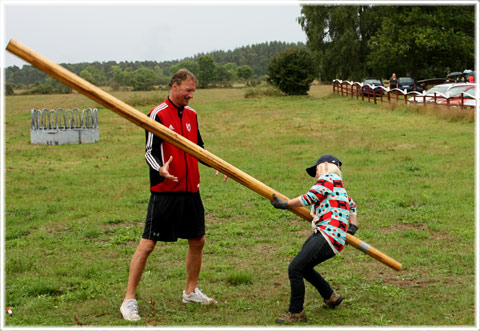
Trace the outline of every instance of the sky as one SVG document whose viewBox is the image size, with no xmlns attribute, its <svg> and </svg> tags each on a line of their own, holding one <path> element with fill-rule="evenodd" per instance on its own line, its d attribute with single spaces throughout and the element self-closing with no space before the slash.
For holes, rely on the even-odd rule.
<svg viewBox="0 0 480 331">
<path fill-rule="evenodd" d="M 69 63 L 115 61 L 162 61 L 175 60 L 217 50 L 227 51 L 240 47 L 270 41 L 295 42 L 306 42 L 306 36 L 297 21 L 301 8 L 298 2 L 292 1 L 223 2 L 215 1 L 138 1 L 134 2 L 116 1 L 22 1 L 0 0 L 2 15 L 1 20 L 2 46 L 2 68 L 14 65 L 22 67 L 26 62 L 4 50 L 11 38 L 17 41 L 56 63 Z"/>
</svg>

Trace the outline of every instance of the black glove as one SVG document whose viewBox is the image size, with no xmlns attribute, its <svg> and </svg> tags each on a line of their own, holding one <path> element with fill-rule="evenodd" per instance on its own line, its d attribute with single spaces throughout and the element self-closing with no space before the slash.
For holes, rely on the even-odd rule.
<svg viewBox="0 0 480 331">
<path fill-rule="evenodd" d="M 358 228 L 357 226 L 353 224 L 349 224 L 347 231 L 347 233 L 352 234 L 350 235 L 354 235 L 357 232 Z"/>
<path fill-rule="evenodd" d="M 273 197 L 274 200 L 270 202 L 275 208 L 280 209 L 288 209 L 287 203 L 288 202 L 284 200 L 280 200 L 274 192 Z"/>
</svg>

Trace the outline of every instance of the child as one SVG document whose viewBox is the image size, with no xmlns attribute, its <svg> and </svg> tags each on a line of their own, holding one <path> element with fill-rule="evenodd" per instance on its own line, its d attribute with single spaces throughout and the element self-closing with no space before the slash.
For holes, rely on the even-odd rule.
<svg viewBox="0 0 480 331">
<path fill-rule="evenodd" d="M 275 208 L 286 209 L 293 207 L 312 206 L 311 210 L 313 234 L 307 239 L 301 250 L 289 265 L 288 272 L 291 288 L 291 292 L 289 310 L 286 315 L 276 320 L 277 323 L 289 323 L 297 321 L 306 322 L 307 318 L 303 310 L 305 291 L 304 278 L 316 288 L 324 299 L 324 307 L 333 309 L 341 303 L 344 298 L 333 290 L 328 283 L 313 267 L 334 256 L 344 248 L 347 232 L 353 235 L 359 229 L 356 225 L 356 202 L 348 196 L 343 184 L 341 169 L 342 162 L 333 155 L 322 155 L 314 165 L 306 169 L 307 173 L 311 176 L 317 178 L 315 185 L 305 194 L 291 200 L 281 200 L 274 194 L 272 204 Z"/>
</svg>

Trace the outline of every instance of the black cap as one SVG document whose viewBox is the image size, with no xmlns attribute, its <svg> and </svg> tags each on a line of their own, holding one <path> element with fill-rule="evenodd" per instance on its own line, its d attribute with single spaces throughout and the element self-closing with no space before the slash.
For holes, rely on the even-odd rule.
<svg viewBox="0 0 480 331">
<path fill-rule="evenodd" d="M 341 169 L 342 162 L 339 159 L 332 155 L 324 155 L 320 157 L 314 165 L 306 169 L 307 173 L 312 177 L 315 177 L 316 175 L 316 168 L 318 164 L 326 162 L 331 163 L 335 165 L 340 169 Z"/>
</svg>

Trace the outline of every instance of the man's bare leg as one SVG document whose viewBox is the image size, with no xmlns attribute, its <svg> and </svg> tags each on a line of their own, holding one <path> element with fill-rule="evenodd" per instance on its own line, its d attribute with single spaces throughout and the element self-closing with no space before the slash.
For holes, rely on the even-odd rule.
<svg viewBox="0 0 480 331">
<path fill-rule="evenodd" d="M 202 261 L 203 249 L 205 241 L 205 236 L 199 238 L 189 239 L 188 242 L 189 246 L 186 258 L 186 263 L 187 277 L 185 291 L 186 294 L 189 294 L 194 291 L 197 286 L 198 279 L 200 272 Z"/>
<path fill-rule="evenodd" d="M 126 293 L 124 300 L 135 299 L 136 297 L 136 290 L 142 276 L 146 263 L 148 257 L 153 250 L 157 242 L 152 240 L 142 238 L 140 241 L 136 251 L 134 254 L 130 263 L 128 285 Z"/>
</svg>

